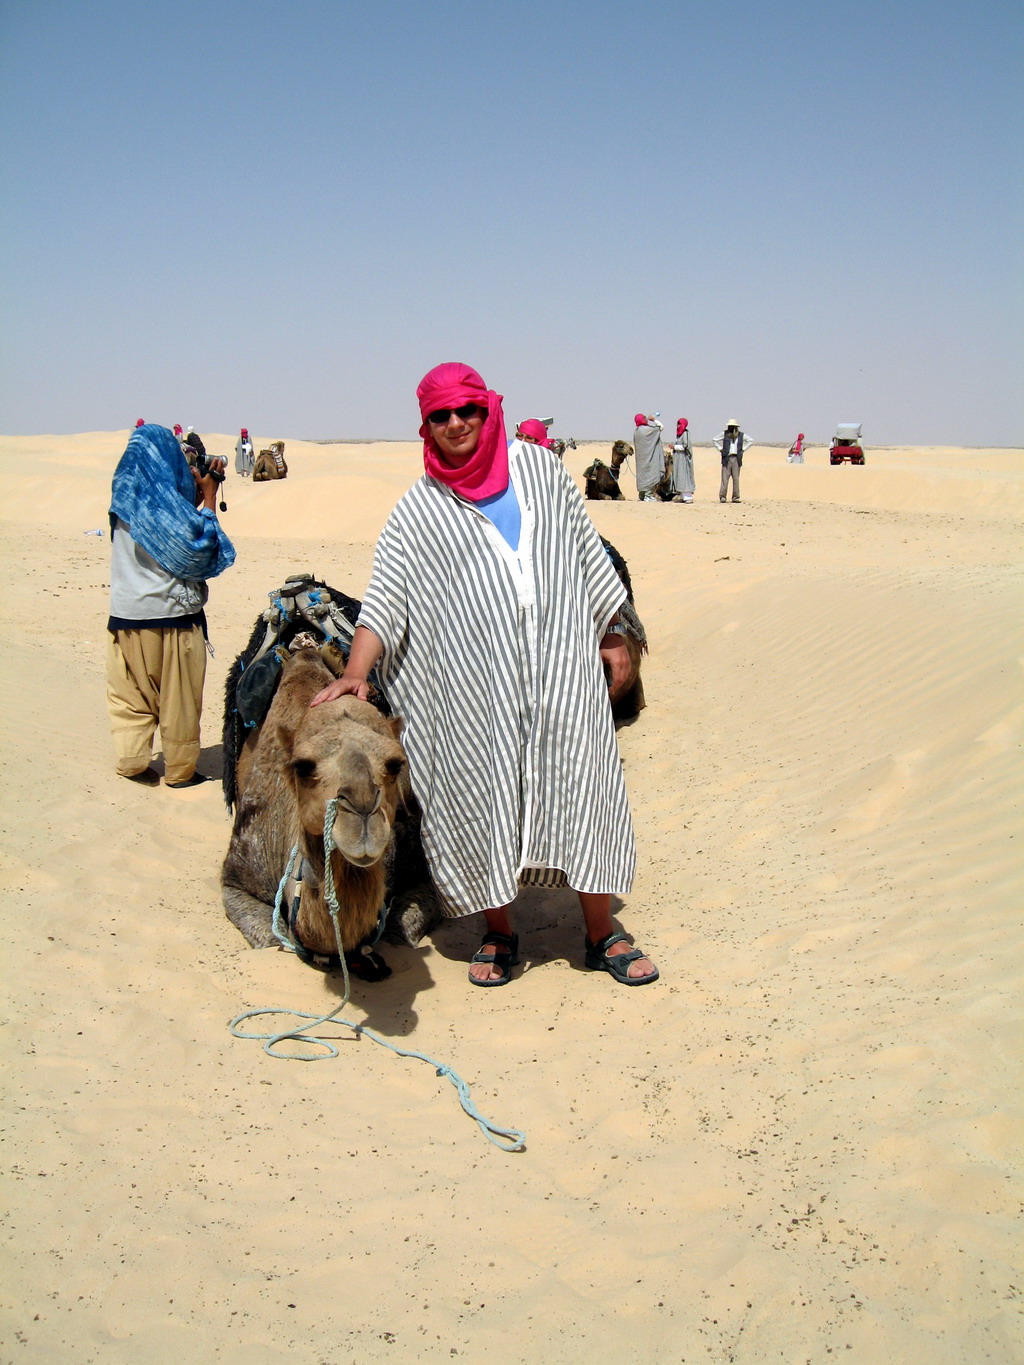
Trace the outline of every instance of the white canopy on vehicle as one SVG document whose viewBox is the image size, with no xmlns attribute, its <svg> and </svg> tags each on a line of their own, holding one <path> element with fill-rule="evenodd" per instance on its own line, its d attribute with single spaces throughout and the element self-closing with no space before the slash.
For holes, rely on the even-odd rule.
<svg viewBox="0 0 1024 1365">
<path fill-rule="evenodd" d="M 845 423 L 837 425 L 835 436 L 835 440 L 842 444 L 855 444 L 860 440 L 862 423 Z"/>
</svg>

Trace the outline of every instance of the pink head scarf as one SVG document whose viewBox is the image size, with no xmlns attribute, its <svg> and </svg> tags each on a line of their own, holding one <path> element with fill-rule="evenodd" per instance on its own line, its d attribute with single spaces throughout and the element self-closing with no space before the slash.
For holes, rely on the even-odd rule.
<svg viewBox="0 0 1024 1365">
<path fill-rule="evenodd" d="M 641 413 L 636 413 L 634 419 L 635 425 L 639 427 L 647 424 L 647 418 L 645 414 Z"/>
<path fill-rule="evenodd" d="M 468 365 L 448 361 L 436 367 L 424 376 L 417 388 L 417 398 L 423 420 L 419 432 L 424 441 L 424 464 L 427 474 L 445 484 L 467 499 L 477 502 L 504 491 L 509 485 L 508 454 L 501 395 L 487 389 L 480 375 Z M 476 449 L 460 466 L 449 463 L 435 442 L 427 417 L 429 413 L 444 408 L 455 408 L 472 401 L 488 411 Z"/>
<path fill-rule="evenodd" d="M 680 418 L 677 423 L 676 437 L 681 437 L 688 427 L 688 419 Z"/>
<path fill-rule="evenodd" d="M 518 424 L 518 430 L 522 435 L 532 437 L 539 444 L 550 450 L 551 445 L 546 426 L 538 419 L 528 419 Z"/>
</svg>

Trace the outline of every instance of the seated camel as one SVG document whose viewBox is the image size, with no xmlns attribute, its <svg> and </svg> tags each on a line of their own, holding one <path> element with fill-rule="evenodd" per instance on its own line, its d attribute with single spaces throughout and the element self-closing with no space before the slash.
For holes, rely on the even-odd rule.
<svg viewBox="0 0 1024 1365">
<path fill-rule="evenodd" d="M 304 959 L 322 964 L 337 960 L 337 945 L 325 890 L 324 826 L 328 801 L 336 800 L 330 865 L 338 903 L 341 944 L 351 972 L 373 981 L 391 973 L 381 957 L 370 951 L 380 934 L 386 906 L 390 936 L 414 943 L 441 918 L 419 841 L 414 799 L 408 786 L 406 757 L 398 738 L 401 723 L 351 695 L 311 709 L 310 700 L 334 677 L 315 647 L 301 647 L 286 659 L 274 697 L 263 723 L 248 735 L 234 767 L 235 819 L 221 877 L 226 915 L 253 947 L 274 946 L 273 905 L 294 846 L 299 855 L 281 904 L 288 936 Z"/>
<path fill-rule="evenodd" d="M 253 482 L 277 480 L 286 478 L 288 473 L 288 467 L 284 457 L 284 442 L 279 440 L 271 443 L 269 447 L 261 449 L 255 460 L 252 473 Z"/>
<path fill-rule="evenodd" d="M 623 463 L 634 454 L 633 448 L 628 442 L 621 440 L 616 440 L 613 444 L 611 453 L 610 468 L 613 477 L 618 481 Z"/>
<path fill-rule="evenodd" d="M 585 497 L 589 500 L 623 500 L 624 496 L 617 480 L 608 467 L 600 459 L 596 459 L 584 470 L 585 488 Z"/>
<path fill-rule="evenodd" d="M 664 472 L 662 478 L 654 490 L 656 496 L 663 501 L 671 501 L 674 495 L 672 483 L 673 475 L 673 455 L 669 449 L 664 449 Z"/>
</svg>

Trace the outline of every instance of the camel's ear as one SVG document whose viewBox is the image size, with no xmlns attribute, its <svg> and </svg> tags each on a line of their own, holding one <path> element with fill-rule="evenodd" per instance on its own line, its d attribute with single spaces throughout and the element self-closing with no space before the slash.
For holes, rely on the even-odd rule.
<svg viewBox="0 0 1024 1365">
<path fill-rule="evenodd" d="M 392 716 L 384 719 L 386 719 L 386 723 L 390 729 L 395 739 L 400 742 L 402 730 L 404 729 L 404 720 L 398 716 Z"/>
</svg>

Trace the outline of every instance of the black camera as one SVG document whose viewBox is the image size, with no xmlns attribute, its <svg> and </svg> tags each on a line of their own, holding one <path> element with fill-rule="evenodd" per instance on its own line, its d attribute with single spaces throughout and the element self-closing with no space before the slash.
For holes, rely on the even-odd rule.
<svg viewBox="0 0 1024 1365">
<path fill-rule="evenodd" d="M 216 482 L 223 483 L 226 476 L 225 469 L 214 463 L 214 457 L 209 456 L 205 453 L 196 452 L 195 466 L 201 477 L 212 476 Z"/>
</svg>

